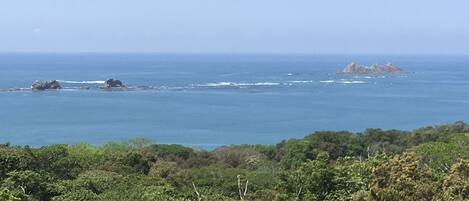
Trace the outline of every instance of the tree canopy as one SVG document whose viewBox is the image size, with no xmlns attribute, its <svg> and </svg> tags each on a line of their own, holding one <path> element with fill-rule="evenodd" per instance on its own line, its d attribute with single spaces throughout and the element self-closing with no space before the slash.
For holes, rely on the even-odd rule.
<svg viewBox="0 0 469 201">
<path fill-rule="evenodd" d="M 156 144 L 142 138 L 137 138 L 119 142 L 111 142 L 98 146 L 87 144 L 57 144 L 40 147 L 16 146 L 6 143 L 0 146 L 0 200 L 13 201 L 91 201 L 128 200 L 143 201 L 166 200 L 170 201 L 209 200 L 229 201 L 234 200 L 274 200 L 278 201 L 317 200 L 387 200 L 469 200 L 469 126 L 461 121 L 452 124 L 424 127 L 412 131 L 368 129 L 360 133 L 344 131 L 318 131 L 299 139 L 289 139 L 274 145 L 232 145 L 219 147 L 213 150 L 202 150 L 178 145 Z"/>
</svg>

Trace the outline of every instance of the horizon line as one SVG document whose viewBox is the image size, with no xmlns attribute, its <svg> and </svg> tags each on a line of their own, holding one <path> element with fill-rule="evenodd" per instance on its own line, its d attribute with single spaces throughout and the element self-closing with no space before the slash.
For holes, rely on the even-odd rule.
<svg viewBox="0 0 469 201">
<path fill-rule="evenodd" d="M 409 53 L 383 52 L 379 53 L 361 52 L 352 53 L 330 52 L 319 52 L 315 53 L 309 52 L 173 52 L 169 51 L 165 52 L 159 51 L 33 51 L 8 51 L 0 50 L 0 54 L 148 54 L 187 55 L 378 55 L 401 56 L 435 55 L 444 56 L 469 56 L 469 53 L 436 53 L 438 52 L 430 53 Z"/>
</svg>

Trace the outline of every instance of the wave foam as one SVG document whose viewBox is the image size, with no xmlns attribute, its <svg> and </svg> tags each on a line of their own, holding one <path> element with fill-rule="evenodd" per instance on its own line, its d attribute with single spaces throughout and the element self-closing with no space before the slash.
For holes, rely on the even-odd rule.
<svg viewBox="0 0 469 201">
<path fill-rule="evenodd" d="M 337 81 L 334 80 L 326 80 L 322 81 L 319 82 L 323 83 L 333 83 Z"/>
<path fill-rule="evenodd" d="M 315 81 L 311 80 L 296 80 L 292 81 L 287 81 L 290 83 L 312 83 Z"/>
<path fill-rule="evenodd" d="M 365 84 L 368 82 L 362 81 L 343 81 L 338 83 L 347 84 Z"/>
<path fill-rule="evenodd" d="M 103 84 L 106 82 L 102 80 L 90 81 L 74 81 L 62 80 L 58 80 L 59 82 L 73 84 Z"/>
<path fill-rule="evenodd" d="M 353 78 L 362 79 L 372 79 L 376 77 L 368 76 L 353 76 Z"/>
<path fill-rule="evenodd" d="M 322 83 L 330 83 L 345 84 L 365 84 L 368 82 L 357 80 L 346 80 L 340 79 L 342 80 L 329 80 L 319 81 Z"/>
<path fill-rule="evenodd" d="M 206 87 L 230 87 L 249 86 L 271 86 L 280 85 L 280 83 L 270 82 L 265 82 L 249 83 L 245 83 L 227 82 L 219 82 L 215 83 L 199 84 L 193 86 Z"/>
</svg>

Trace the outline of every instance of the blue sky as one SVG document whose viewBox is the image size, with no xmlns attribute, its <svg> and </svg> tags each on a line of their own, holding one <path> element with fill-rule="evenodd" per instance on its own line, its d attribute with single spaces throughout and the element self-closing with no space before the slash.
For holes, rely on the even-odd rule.
<svg viewBox="0 0 469 201">
<path fill-rule="evenodd" d="M 465 0 L 292 0 L 170 0 L 165 1 L 155 0 L 120 1 L 116 0 L 16 0 L 3 2 L 0 7 L 0 51 L 95 52 L 152 52 L 175 53 L 298 53 L 319 54 L 323 53 L 432 54 L 469 54 L 469 1 Z"/>
</svg>

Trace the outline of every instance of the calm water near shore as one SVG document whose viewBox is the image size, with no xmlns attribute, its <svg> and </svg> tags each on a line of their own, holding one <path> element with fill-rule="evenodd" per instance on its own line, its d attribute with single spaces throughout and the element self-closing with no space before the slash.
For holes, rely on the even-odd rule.
<svg viewBox="0 0 469 201">
<path fill-rule="evenodd" d="M 379 55 L 191 55 L 145 54 L 36 54 L 2 53 L 0 59 L 0 141 L 38 146 L 53 143 L 71 143 L 86 142 L 96 144 L 135 137 L 147 137 L 159 143 L 175 143 L 204 148 L 211 148 L 226 144 L 259 143 L 276 143 L 283 139 L 302 136 L 316 130 L 342 130 L 361 131 L 368 127 L 410 129 L 428 125 L 469 119 L 469 56 L 417 55 L 413 56 Z M 352 61 L 366 65 L 391 62 L 405 70 L 404 74 L 365 74 L 355 75 L 337 74 L 336 71 Z M 27 89 L 32 81 L 37 79 L 56 79 L 61 81 L 64 89 L 57 91 L 33 92 Z M 107 78 L 117 78 L 136 90 L 122 91 L 104 91 L 99 89 L 100 83 Z M 6 91 L 11 88 L 24 89 L 17 91 Z M 91 87 L 87 91 L 82 87 Z"/>
</svg>

